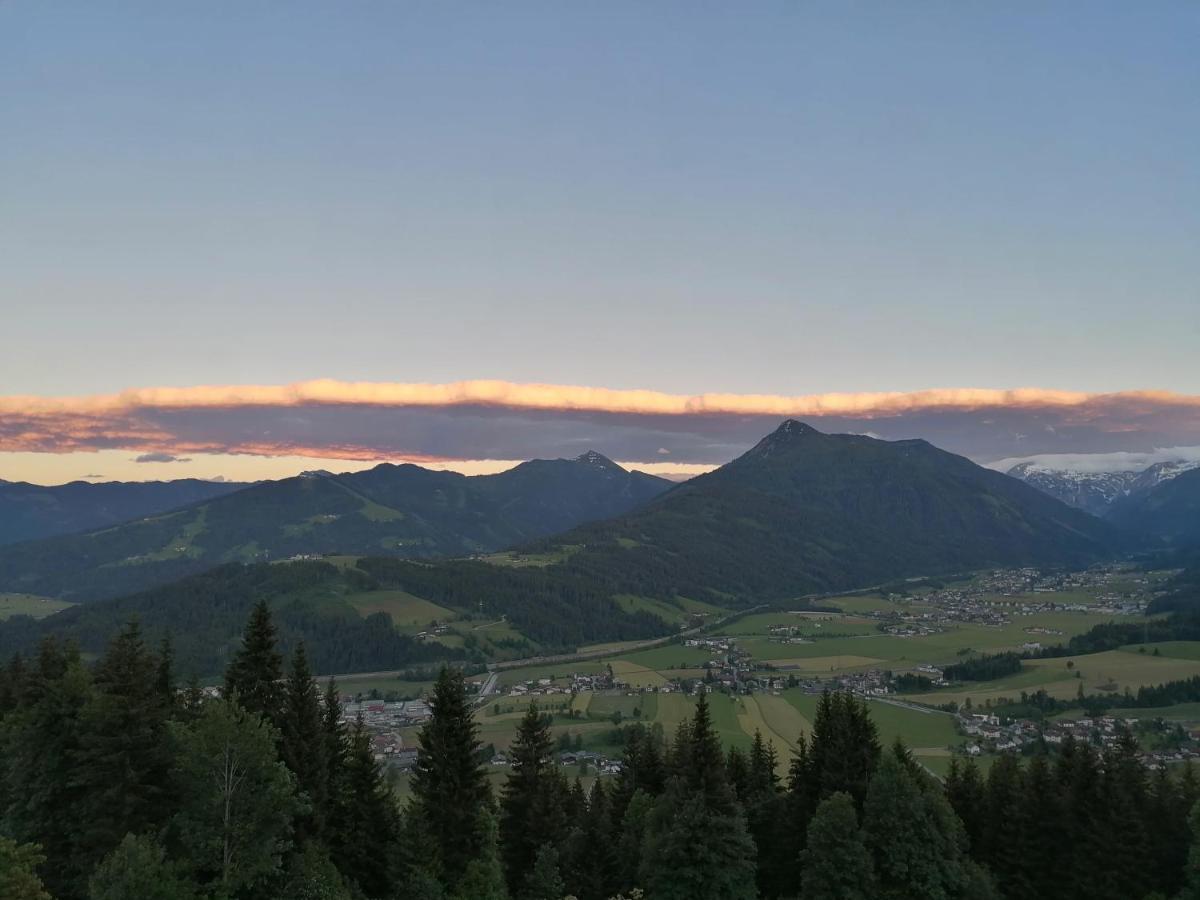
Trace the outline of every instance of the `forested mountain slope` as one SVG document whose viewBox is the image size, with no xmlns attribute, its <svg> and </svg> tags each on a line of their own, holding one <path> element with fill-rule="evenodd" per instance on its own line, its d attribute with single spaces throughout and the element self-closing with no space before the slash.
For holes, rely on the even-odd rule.
<svg viewBox="0 0 1200 900">
<path fill-rule="evenodd" d="M 670 482 L 638 472 L 629 472 L 596 453 L 589 453 L 574 460 L 534 460 L 497 475 L 471 477 L 409 465 L 381 465 L 364 472 L 340 475 L 316 474 L 257 484 L 244 490 L 168 514 L 140 519 L 107 529 L 0 548 L 0 590 L 82 600 L 118 596 L 169 582 L 230 561 L 253 562 L 332 553 L 423 558 L 481 553 L 542 537 L 587 521 L 624 513 L 672 486 Z"/>
<path fill-rule="evenodd" d="M 182 479 L 165 482 L 107 482 L 93 483 L 78 481 L 52 486 L 0 481 L 0 545 L 92 530 L 147 516 L 157 515 L 174 509 L 228 494 L 247 486 L 240 483 Z"/>
<path fill-rule="evenodd" d="M 1068 506 L 1019 481 L 917 440 L 888 442 L 857 435 L 828 435 L 790 420 L 741 457 L 715 471 L 696 478 L 626 516 L 586 525 L 528 548 L 530 555 L 557 550 L 567 558 L 557 568 L 613 585 L 616 590 L 657 596 L 759 600 L 870 585 L 901 577 L 944 573 L 991 566 L 1085 564 L 1110 554 L 1120 543 L 1116 531 L 1095 517 Z"/>
</svg>

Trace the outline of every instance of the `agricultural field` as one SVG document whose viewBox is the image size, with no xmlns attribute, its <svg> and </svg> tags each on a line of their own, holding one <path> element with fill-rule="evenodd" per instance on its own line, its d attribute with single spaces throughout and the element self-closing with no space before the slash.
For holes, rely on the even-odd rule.
<svg viewBox="0 0 1200 900">
<path fill-rule="evenodd" d="M 16 615 L 27 615 L 36 619 L 44 618 L 69 608 L 75 604 L 64 601 L 34 595 L 17 593 L 0 593 L 0 622 Z"/>
<path fill-rule="evenodd" d="M 1070 699 L 1076 696 L 1081 686 L 1085 694 L 1132 691 L 1144 686 L 1151 686 L 1200 675 L 1200 658 L 1185 659 L 1119 650 L 1088 655 L 1028 660 L 1023 663 L 1022 671 L 1006 678 L 972 684 L 969 688 L 912 695 L 906 699 L 926 703 L 965 703 L 968 697 L 976 707 L 988 701 L 997 702 L 1004 698 L 1016 699 L 1023 690 L 1031 693 L 1043 688 L 1050 696 L 1060 699 Z"/>
</svg>

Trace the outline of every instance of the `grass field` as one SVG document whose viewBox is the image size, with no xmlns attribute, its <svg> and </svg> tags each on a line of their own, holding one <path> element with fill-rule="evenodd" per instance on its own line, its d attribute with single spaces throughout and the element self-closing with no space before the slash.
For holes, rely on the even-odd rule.
<svg viewBox="0 0 1200 900">
<path fill-rule="evenodd" d="M 1121 692 L 1188 678 L 1200 674 L 1200 659 L 1178 658 L 1116 650 L 1097 654 L 1025 661 L 1022 672 L 1004 679 L 979 683 L 963 689 L 912 695 L 909 699 L 922 703 L 937 704 L 951 702 L 964 703 L 968 697 L 976 705 L 1005 698 L 1016 699 L 1022 690 L 1032 692 L 1043 688 L 1051 697 L 1068 700 L 1076 695 L 1081 684 L 1085 694 L 1099 693 L 1106 690 Z"/>
<path fill-rule="evenodd" d="M 399 630 L 413 633 L 426 629 L 433 620 L 448 622 L 458 618 L 458 614 L 446 608 L 409 594 L 403 591 L 392 590 L 390 591 L 371 591 L 347 596 L 344 600 L 364 617 L 379 612 L 387 613 Z"/>
<path fill-rule="evenodd" d="M 75 604 L 59 600 L 27 594 L 15 593 L 0 593 L 0 621 L 4 620 L 16 615 L 27 615 L 37 619 L 44 618 L 71 607 Z"/>
</svg>

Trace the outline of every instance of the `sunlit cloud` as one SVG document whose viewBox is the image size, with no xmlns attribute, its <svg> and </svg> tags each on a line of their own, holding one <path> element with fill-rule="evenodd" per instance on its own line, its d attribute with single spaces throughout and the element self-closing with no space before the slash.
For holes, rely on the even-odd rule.
<svg viewBox="0 0 1200 900">
<path fill-rule="evenodd" d="M 1148 452 L 1160 447 L 1200 445 L 1200 397 L 1162 391 L 1131 391 L 1102 394 L 1032 388 L 1002 389 L 949 388 L 910 392 L 836 393 L 797 395 L 715 393 L 688 395 L 650 391 L 496 381 L 467 381 L 441 385 L 316 380 L 293 384 L 140 388 L 107 395 L 64 397 L 0 396 L 0 452 L 64 454 L 123 449 L 155 462 L 205 455 L 305 458 L 364 462 L 400 460 L 428 464 L 578 455 L 593 448 L 615 459 L 682 472 L 723 463 L 740 453 L 785 417 L 801 417 L 823 431 L 866 433 L 891 440 L 921 438 L 984 462 L 1042 454 Z"/>
</svg>

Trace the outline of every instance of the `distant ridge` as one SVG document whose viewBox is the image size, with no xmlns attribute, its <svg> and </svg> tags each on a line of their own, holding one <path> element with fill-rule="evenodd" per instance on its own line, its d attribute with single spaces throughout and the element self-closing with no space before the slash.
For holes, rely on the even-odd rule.
<svg viewBox="0 0 1200 900">
<path fill-rule="evenodd" d="M 164 515 L 141 516 L 97 531 L 0 548 L 0 590 L 81 599 L 117 596 L 163 584 L 226 562 L 258 562 L 329 553 L 424 558 L 481 554 L 555 533 L 594 519 L 623 514 L 672 487 L 671 482 L 638 472 L 629 472 L 597 453 L 590 452 L 577 460 L 532 460 L 495 475 L 469 476 L 410 465 L 382 464 L 366 471 L 337 475 L 322 471 L 306 472 L 298 477 L 260 483 L 235 492 L 231 485 L 215 485 L 225 494 Z"/>
<path fill-rule="evenodd" d="M 194 479 L 142 482 L 96 482 L 74 481 L 64 485 L 46 486 L 0 480 L 0 545 L 79 532 L 113 525 L 132 519 L 159 514 L 184 506 L 232 493 L 248 485 L 232 482 L 217 482 Z"/>
</svg>

